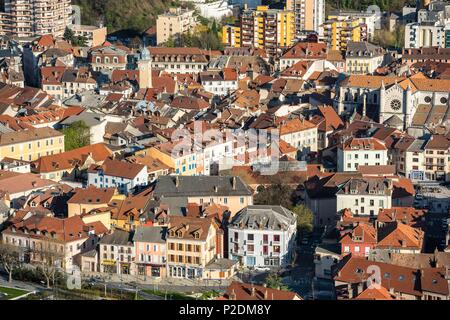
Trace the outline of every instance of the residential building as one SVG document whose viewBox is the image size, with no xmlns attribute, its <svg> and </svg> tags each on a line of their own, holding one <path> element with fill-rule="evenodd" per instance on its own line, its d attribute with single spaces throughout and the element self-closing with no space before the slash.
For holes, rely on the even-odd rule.
<svg viewBox="0 0 450 320">
<path fill-rule="evenodd" d="M 174 48 L 162 47 L 151 47 L 149 49 L 152 60 L 152 69 L 161 70 L 171 74 L 197 74 L 205 70 L 208 63 L 208 60 L 203 51 L 198 48 L 192 48 L 178 47 Z"/>
<path fill-rule="evenodd" d="M 424 146 L 425 154 L 425 178 L 428 180 L 438 180 L 449 181 L 450 177 L 449 173 L 450 169 L 448 166 L 449 165 L 448 158 L 450 154 L 450 139 L 443 135 L 432 135 Z"/>
<path fill-rule="evenodd" d="M 326 60 L 328 51 L 326 43 L 320 42 L 298 42 L 285 52 L 280 58 L 280 70 L 282 71 L 290 67 L 291 67 L 299 62 L 304 61 L 308 62 L 320 60 Z"/>
<path fill-rule="evenodd" d="M 370 11 L 368 7 L 368 11 L 350 11 L 340 10 L 333 12 L 329 14 L 328 19 L 345 19 L 343 20 L 350 19 L 359 19 L 360 23 L 363 23 L 366 27 L 367 36 L 367 40 L 373 41 L 375 35 L 375 31 L 381 29 L 381 16 L 379 12 L 374 11 Z"/>
<path fill-rule="evenodd" d="M 350 74 L 370 74 L 374 73 L 377 68 L 382 66 L 384 61 L 384 49 L 378 46 L 376 46 L 366 41 L 356 42 L 351 41 L 347 43 L 346 54 L 345 53 L 346 65 L 346 72 Z"/>
<path fill-rule="evenodd" d="M 351 212 L 357 215 L 368 216 L 376 216 L 381 209 L 390 208 L 394 205 L 392 204 L 394 188 L 393 183 L 390 179 L 376 178 L 371 178 L 365 177 L 364 179 L 358 178 L 353 178 L 346 182 L 336 194 L 336 203 L 337 211 L 339 212 L 344 209 L 350 209 Z"/>
<path fill-rule="evenodd" d="M 133 233 L 119 229 L 115 229 L 110 233 L 103 236 L 99 243 L 99 261 L 101 272 L 112 274 L 118 274 L 135 275 L 135 248 L 133 242 Z"/>
<path fill-rule="evenodd" d="M 318 134 L 317 125 L 312 123 L 307 120 L 296 118 L 296 119 L 285 121 L 287 122 L 282 122 L 279 128 L 279 134 L 281 139 L 293 146 L 297 148 L 300 152 L 302 156 L 304 156 L 312 152 L 317 152 L 318 148 Z"/>
<path fill-rule="evenodd" d="M 312 31 L 319 33 L 320 27 L 323 23 L 325 19 L 325 0 L 286 0 L 286 6 L 287 10 L 294 11 L 295 17 L 295 30 L 297 35 L 299 35 L 303 32 L 307 31 L 311 32 Z"/>
<path fill-rule="evenodd" d="M 367 28 L 365 24 L 361 23 L 360 18 L 346 17 L 335 17 L 325 21 L 323 25 L 323 32 L 324 42 L 330 43 L 330 50 L 335 50 L 346 51 L 348 42 L 353 41 L 358 42 L 367 40 L 366 30 Z"/>
<path fill-rule="evenodd" d="M 344 142 L 338 147 L 337 158 L 337 169 L 339 172 L 348 171 L 357 171 L 359 166 L 375 165 L 378 166 L 387 164 L 388 162 L 387 148 L 383 142 L 375 138 L 356 138 L 352 137 Z"/>
<path fill-rule="evenodd" d="M 341 251 L 342 255 L 352 254 L 352 256 L 369 256 L 370 250 L 374 248 L 377 244 L 377 232 L 375 228 L 369 224 L 363 223 L 359 223 L 355 226 L 352 226 L 350 230 L 341 231 L 341 238 L 339 241 L 341 245 Z"/>
<path fill-rule="evenodd" d="M 77 181 L 87 178 L 86 171 L 91 164 L 101 165 L 108 157 L 112 156 L 112 151 L 104 144 L 93 144 L 80 148 L 74 149 L 70 151 L 60 153 L 55 155 L 43 156 L 31 163 L 33 172 L 39 174 L 44 179 L 49 179 L 58 182 L 63 179 Z"/>
<path fill-rule="evenodd" d="M 154 197 L 164 202 L 173 201 L 180 203 L 196 203 L 201 205 L 212 204 L 217 204 L 227 206 L 232 216 L 245 207 L 253 204 L 253 193 L 250 189 L 239 177 L 221 176 L 162 176 L 156 183 L 154 191 Z"/>
<path fill-rule="evenodd" d="M 405 253 L 414 254 L 421 253 L 424 247 L 425 243 L 424 231 L 417 228 L 412 227 L 401 222 L 396 221 L 394 222 L 388 223 L 382 227 L 378 228 L 377 233 L 377 240 L 376 249 L 391 253 Z"/>
<path fill-rule="evenodd" d="M 39 263 L 44 259 L 54 259 L 56 265 L 70 271 L 75 263 L 75 256 L 81 253 L 86 252 L 95 248 L 99 240 L 107 231 L 106 227 L 100 222 L 85 224 L 79 216 L 72 217 L 61 219 L 31 212 L 26 214 L 18 222 L 14 223 L 2 232 L 2 242 L 8 244 L 14 245 L 22 248 L 24 252 L 22 258 L 29 263 Z"/>
<path fill-rule="evenodd" d="M 242 11 L 240 26 L 240 43 L 242 48 L 247 46 L 264 49 L 269 55 L 274 55 L 281 51 L 281 49 L 289 47 L 293 44 L 295 36 L 294 14 L 292 11 L 271 9 L 267 6 L 259 6 L 255 9 L 257 10 L 249 9 Z"/>
<path fill-rule="evenodd" d="M 88 181 L 88 185 L 92 185 L 101 188 L 107 188 L 112 187 L 118 189 L 119 193 L 126 194 L 144 187 L 148 185 L 148 178 L 147 167 L 144 165 L 117 160 L 113 160 L 108 158 L 100 165 L 93 164 L 87 169 Z"/>
<path fill-rule="evenodd" d="M 229 255 L 230 259 L 238 260 L 245 268 L 264 267 L 284 267 L 290 264 L 295 250 L 295 241 L 297 229 L 297 221 L 295 216 L 292 212 L 285 208 L 280 206 L 251 205 L 239 211 L 231 222 L 228 227 L 228 241 Z"/>
<path fill-rule="evenodd" d="M 92 186 L 85 188 L 76 188 L 73 192 L 73 196 L 67 201 L 68 209 L 68 216 L 70 217 L 75 215 L 79 215 L 88 213 L 95 209 L 103 208 L 108 207 L 108 205 L 113 199 L 117 198 L 117 192 L 115 188 L 102 188 L 100 189 Z"/>
<path fill-rule="evenodd" d="M 6 157 L 19 160 L 30 161 L 34 161 L 41 157 L 60 153 L 64 151 L 64 134 L 58 131 L 48 127 L 41 128 L 35 128 L 16 132 L 11 130 L 0 134 L 0 160 Z"/>
<path fill-rule="evenodd" d="M 106 41 L 107 31 L 107 27 L 101 27 L 86 25 L 77 25 L 75 24 L 70 26 L 70 28 L 74 33 L 74 37 L 82 37 L 86 39 L 86 45 L 89 47 L 94 47 L 102 45 Z"/>
<path fill-rule="evenodd" d="M 133 237 L 133 241 L 135 245 L 135 255 L 136 257 L 135 262 L 137 266 L 137 275 L 158 278 L 166 277 L 166 251 L 167 229 L 166 227 L 152 226 L 142 226 L 137 228 Z"/>
<path fill-rule="evenodd" d="M 235 48 L 241 47 L 241 30 L 240 26 L 230 25 L 224 25 L 222 28 L 222 42 L 225 46 L 230 47 L 237 47 Z"/>
<path fill-rule="evenodd" d="M 156 23 L 157 33 L 157 44 L 159 45 L 164 43 L 173 38 L 174 41 L 178 41 L 183 33 L 190 31 L 195 27 L 197 23 L 196 19 L 194 15 L 194 10 L 179 8 L 170 8 L 168 11 L 160 15 L 158 15 Z"/>
<path fill-rule="evenodd" d="M 192 279 L 199 278 L 203 278 L 207 264 L 215 258 L 216 252 L 216 229 L 210 219 L 202 218 L 195 218 L 171 215 L 169 218 L 169 225 L 167 239 L 167 273 L 169 277 L 180 278 L 188 278 Z"/>
<path fill-rule="evenodd" d="M 228 68 L 224 68 L 222 72 L 214 71 L 210 71 L 199 73 L 200 81 L 205 90 L 215 95 L 222 96 L 228 95 L 238 89 L 238 76 L 235 70 Z"/>
<path fill-rule="evenodd" d="M 0 12 L 0 35 L 11 34 L 21 38 L 52 34 L 52 35 L 62 37 L 66 27 L 72 25 L 72 8 L 70 0 L 4 0 L 4 12 Z"/>
<path fill-rule="evenodd" d="M 105 43 L 98 47 L 94 47 L 90 50 L 89 55 L 89 61 L 91 65 L 93 71 L 102 71 L 125 70 L 128 62 L 128 55 L 132 52 L 126 47 L 117 45 L 113 45 L 109 42 L 105 42 Z"/>
<path fill-rule="evenodd" d="M 406 24 L 405 29 L 405 40 L 404 49 L 412 48 L 435 47 L 445 47 L 445 26 L 439 23 L 419 23 L 415 22 Z"/>
</svg>

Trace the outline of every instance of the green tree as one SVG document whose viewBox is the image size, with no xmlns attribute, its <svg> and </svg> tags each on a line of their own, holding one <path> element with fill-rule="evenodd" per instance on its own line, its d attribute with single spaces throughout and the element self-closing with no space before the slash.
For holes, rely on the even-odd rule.
<svg viewBox="0 0 450 320">
<path fill-rule="evenodd" d="M 258 192 L 254 197 L 254 203 L 258 205 L 280 205 L 286 208 L 290 208 L 293 204 L 294 196 L 294 192 L 295 190 L 281 182 L 277 182 L 267 187 L 258 187 Z"/>
<path fill-rule="evenodd" d="M 72 42 L 75 36 L 73 30 L 72 30 L 68 27 L 65 28 L 64 36 L 63 34 L 64 39 L 70 42 Z"/>
<path fill-rule="evenodd" d="M 293 207 L 291 210 L 296 216 L 297 220 L 297 229 L 302 232 L 311 232 L 313 229 L 313 214 L 311 210 L 304 205 L 300 204 Z"/>
<path fill-rule="evenodd" d="M 89 128 L 84 121 L 76 121 L 66 128 L 61 130 L 65 137 L 65 150 L 68 151 L 82 147 L 90 144 L 90 132 Z"/>
<path fill-rule="evenodd" d="M 173 36 L 171 34 L 168 39 L 165 43 L 164 46 L 167 47 L 175 47 L 175 40 Z"/>
<path fill-rule="evenodd" d="M 289 290 L 289 288 L 282 282 L 282 278 L 277 274 L 275 273 L 271 273 L 266 277 L 265 282 L 266 287 L 274 289 L 283 290 Z"/>
</svg>

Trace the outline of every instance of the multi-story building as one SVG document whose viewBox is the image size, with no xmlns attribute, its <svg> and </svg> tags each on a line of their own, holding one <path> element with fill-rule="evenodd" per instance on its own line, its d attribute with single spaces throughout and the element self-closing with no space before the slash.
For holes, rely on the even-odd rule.
<svg viewBox="0 0 450 320">
<path fill-rule="evenodd" d="M 209 71 L 200 73 L 200 81 L 205 90 L 214 94 L 215 95 L 223 96 L 235 91 L 238 87 L 238 77 L 237 73 L 234 69 L 228 68 L 224 68 L 222 72 L 216 71 Z"/>
<path fill-rule="evenodd" d="M 157 44 L 159 45 L 167 42 L 170 38 L 174 38 L 175 41 L 179 40 L 180 36 L 184 33 L 187 32 L 196 26 L 197 23 L 194 14 L 194 10 L 178 8 L 170 8 L 168 11 L 158 16 L 156 23 L 157 33 Z"/>
<path fill-rule="evenodd" d="M 101 27 L 86 25 L 75 25 L 75 24 L 69 27 L 74 32 L 74 36 L 79 37 L 83 37 L 87 40 L 85 44 L 89 47 L 94 47 L 102 45 L 106 41 L 107 31 L 107 27 Z"/>
<path fill-rule="evenodd" d="M 375 30 L 381 29 L 381 16 L 377 12 L 367 11 L 351 11 L 339 10 L 328 15 L 328 19 L 338 19 L 340 18 L 344 20 L 353 19 L 359 19 L 360 23 L 363 23 L 367 28 L 367 40 L 373 40 L 375 35 Z"/>
<path fill-rule="evenodd" d="M 325 19 L 325 0 L 286 0 L 286 9 L 294 11 L 295 17 L 295 30 L 297 35 L 304 31 L 313 31 L 317 33 L 319 32 L 319 28 L 323 23 Z"/>
<path fill-rule="evenodd" d="M 267 6 L 259 6 L 254 10 L 247 9 L 242 12 L 240 24 L 240 46 L 245 48 L 246 46 L 265 49 L 269 55 L 273 55 L 277 53 L 282 49 L 292 45 L 295 37 L 294 15 L 293 11 L 271 9 Z M 223 39 L 229 41 L 231 29 L 224 28 L 225 34 L 223 34 Z M 234 28 L 234 34 L 239 33 Z"/>
<path fill-rule="evenodd" d="M 89 61 L 94 71 L 100 71 L 107 70 L 105 71 L 120 70 L 125 70 L 127 65 L 127 58 L 131 51 L 127 47 L 121 46 L 116 46 L 109 44 L 100 47 L 96 47 L 92 49 L 89 53 Z"/>
<path fill-rule="evenodd" d="M 449 173 L 448 164 L 448 159 L 450 152 L 450 139 L 443 135 L 432 135 L 424 146 L 425 154 L 425 178 L 428 180 L 437 180 L 450 181 Z"/>
<path fill-rule="evenodd" d="M 152 277 L 166 277 L 166 248 L 167 228 L 158 226 L 142 226 L 137 228 L 133 237 L 133 241 L 135 245 L 135 253 L 136 257 L 135 262 L 137 266 L 137 274 Z"/>
<path fill-rule="evenodd" d="M 366 30 L 367 28 L 365 24 L 361 22 L 359 18 L 346 17 L 342 17 L 338 16 L 331 19 L 326 20 L 323 25 L 323 35 L 325 42 L 330 43 L 330 50 L 335 50 L 346 51 L 348 42 L 353 41 L 359 42 L 367 40 L 367 34 Z"/>
<path fill-rule="evenodd" d="M 363 41 L 359 42 L 352 42 L 348 42 L 346 51 L 345 55 L 346 63 L 346 72 L 350 74 L 370 74 L 374 73 L 377 68 L 382 66 L 384 61 L 384 52 L 383 48 L 374 45 L 368 42 Z"/>
<path fill-rule="evenodd" d="M 380 209 L 388 209 L 392 207 L 393 184 L 392 180 L 380 178 L 353 178 L 346 182 L 340 190 L 336 194 L 336 204 L 337 212 L 340 212 L 341 210 L 348 209 L 356 215 L 371 216 L 376 216 Z"/>
<path fill-rule="evenodd" d="M 417 48 L 438 46 L 439 47 L 445 47 L 445 26 L 439 23 L 410 23 L 405 25 L 405 48 Z"/>
<path fill-rule="evenodd" d="M 117 188 L 120 193 L 127 194 L 132 191 L 147 186 L 148 182 L 148 177 L 147 166 L 140 164 L 116 160 L 112 160 L 108 158 L 100 165 L 92 164 L 87 171 L 88 175 L 88 185 L 92 185 L 101 188 L 108 188 L 110 187 Z"/>
<path fill-rule="evenodd" d="M 205 270 L 208 263 L 214 260 L 216 253 L 216 229 L 213 224 L 211 219 L 205 218 L 193 218 L 192 217 L 174 216 L 170 216 L 167 240 L 167 272 L 168 276 L 178 278 L 203 278 L 205 275 Z"/>
<path fill-rule="evenodd" d="M 133 242 L 133 233 L 124 230 L 116 229 L 111 233 L 104 236 L 99 243 L 99 260 L 101 272 L 115 274 L 135 274 L 135 248 Z"/>
<path fill-rule="evenodd" d="M 318 148 L 318 129 L 316 125 L 311 122 L 307 120 L 297 118 L 295 119 L 286 121 L 281 123 L 279 130 L 280 138 L 291 145 L 295 147 L 304 155 L 311 152 L 317 152 Z"/>
<path fill-rule="evenodd" d="M 208 63 L 208 60 L 203 51 L 198 48 L 191 48 L 179 47 L 175 48 L 157 47 L 148 48 L 152 59 L 151 67 L 172 74 L 197 74 L 205 70 Z"/>
<path fill-rule="evenodd" d="M 60 153 L 64 151 L 64 134 L 58 131 L 48 127 L 41 128 L 38 128 L 15 132 L 11 130 L 7 132 L 0 134 L 0 160 L 6 157 L 19 160 L 34 161 L 41 157 Z"/>
<path fill-rule="evenodd" d="M 227 206 L 232 215 L 236 214 L 240 210 L 245 207 L 253 204 L 252 190 L 238 177 L 222 176 L 163 176 L 157 181 L 154 192 L 154 197 L 162 201 L 178 201 L 178 203 L 196 203 L 201 205 L 212 204 Z"/>
<path fill-rule="evenodd" d="M 271 206 L 260 205 L 256 206 L 249 206 L 241 210 L 232 221 L 230 224 L 228 233 L 229 237 L 229 257 L 235 260 L 239 260 L 244 267 L 283 267 L 287 265 L 291 262 L 295 248 L 295 239 L 297 228 L 297 221 L 295 215 L 287 209 L 281 206 Z"/>
<path fill-rule="evenodd" d="M 383 142 L 375 138 L 356 138 L 352 137 L 338 147 L 337 160 L 337 168 L 339 172 L 346 171 L 357 171 L 359 166 L 376 165 L 374 166 L 386 165 L 388 162 L 387 148 Z"/>
<path fill-rule="evenodd" d="M 71 0 L 4 0 L 4 12 L 0 12 L 0 35 L 11 34 L 20 37 L 29 37 L 50 34 L 54 36 L 63 36 L 66 27 L 72 25 L 72 11 Z"/>
<path fill-rule="evenodd" d="M 240 47 L 241 45 L 241 29 L 239 26 L 229 25 L 224 25 L 222 31 L 222 43 L 225 45 L 229 47 Z"/>
</svg>

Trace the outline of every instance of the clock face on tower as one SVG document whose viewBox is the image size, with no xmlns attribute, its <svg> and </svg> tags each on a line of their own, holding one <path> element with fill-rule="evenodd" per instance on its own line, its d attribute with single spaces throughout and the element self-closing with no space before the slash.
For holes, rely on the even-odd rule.
<svg viewBox="0 0 450 320">
<path fill-rule="evenodd" d="M 400 100 L 396 99 L 395 99 L 391 101 L 390 104 L 391 109 L 396 111 L 400 110 L 401 106 L 401 104 Z"/>
</svg>

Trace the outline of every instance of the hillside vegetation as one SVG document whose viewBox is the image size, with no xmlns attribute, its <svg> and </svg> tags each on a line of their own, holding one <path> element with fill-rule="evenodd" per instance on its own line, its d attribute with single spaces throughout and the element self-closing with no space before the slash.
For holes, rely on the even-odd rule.
<svg viewBox="0 0 450 320">
<path fill-rule="evenodd" d="M 81 7 L 83 24 L 96 25 L 100 23 L 108 27 L 109 32 L 125 29 L 130 29 L 138 31 L 143 31 L 152 26 L 155 25 L 156 17 L 171 6 L 179 6 L 179 1 L 169 0 L 101 0 L 97 1 L 87 0 L 73 0 L 73 4 Z"/>
</svg>

